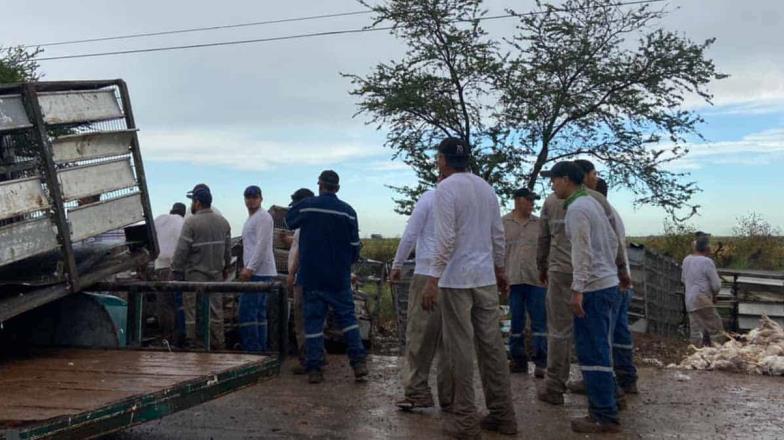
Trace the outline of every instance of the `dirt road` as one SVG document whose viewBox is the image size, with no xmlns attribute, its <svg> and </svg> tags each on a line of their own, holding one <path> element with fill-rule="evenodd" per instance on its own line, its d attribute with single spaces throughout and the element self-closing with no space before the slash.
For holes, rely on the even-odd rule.
<svg viewBox="0 0 784 440">
<path fill-rule="evenodd" d="M 392 403 L 402 395 L 398 377 L 399 358 L 375 356 L 371 360 L 372 381 L 367 384 L 355 384 L 344 357 L 333 356 L 326 372 L 326 382 L 320 385 L 308 385 L 303 376 L 293 376 L 285 369 L 279 378 L 154 422 L 108 437 L 117 440 L 294 438 L 299 439 L 441 439 L 442 414 L 436 409 L 410 414 L 397 411 Z M 629 398 L 629 408 L 621 414 L 625 433 L 602 438 L 627 439 L 784 439 L 784 379 L 713 372 L 685 372 L 642 367 L 640 383 L 641 395 Z M 565 407 L 553 407 L 536 400 L 534 386 L 542 383 L 531 376 L 513 375 L 512 382 L 520 431 L 518 438 L 537 439 L 584 439 L 592 437 L 571 433 L 568 418 L 585 414 L 587 403 L 584 396 L 567 395 Z M 509 437 L 484 434 L 486 439 L 504 439 Z M 679 381 L 674 377 L 685 374 L 690 379 Z"/>
</svg>

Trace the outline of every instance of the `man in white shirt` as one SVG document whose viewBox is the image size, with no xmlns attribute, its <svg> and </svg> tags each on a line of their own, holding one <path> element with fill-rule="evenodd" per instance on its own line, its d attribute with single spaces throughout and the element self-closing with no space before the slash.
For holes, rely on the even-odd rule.
<svg viewBox="0 0 784 440">
<path fill-rule="evenodd" d="M 245 204 L 248 210 L 249 216 L 243 227 L 242 235 L 244 268 L 240 271 L 239 281 L 272 281 L 277 274 L 273 249 L 274 222 L 270 214 L 261 209 L 262 193 L 258 186 L 253 185 L 246 188 L 244 192 Z M 239 305 L 239 330 L 243 350 L 250 352 L 264 352 L 267 348 L 267 297 L 266 292 L 246 292 L 241 294 Z"/>
<path fill-rule="evenodd" d="M 178 202 L 173 204 L 169 214 L 163 214 L 156 217 L 154 221 L 159 249 L 159 254 L 154 263 L 156 279 L 160 281 L 167 281 L 171 279 L 171 265 L 174 254 L 184 222 L 184 216 L 186 212 L 186 205 Z M 163 337 L 173 343 L 185 338 L 184 314 L 181 291 L 174 295 L 162 295 L 157 298 L 163 305 L 159 318 Z"/>
<path fill-rule="evenodd" d="M 437 380 L 439 403 L 442 408 L 448 408 L 452 401 L 452 383 L 451 370 L 444 353 L 441 332 L 442 323 L 440 307 L 437 303 L 431 311 L 425 311 L 422 306 L 422 296 L 425 284 L 428 278 L 436 275 L 433 266 L 433 254 L 436 246 L 434 205 L 435 197 L 435 189 L 431 189 L 422 194 L 415 206 L 399 244 L 390 274 L 390 280 L 393 284 L 401 280 L 401 268 L 415 247 L 415 267 L 409 290 L 406 331 L 406 365 L 403 376 L 405 398 L 397 402 L 397 406 L 404 410 L 433 407 L 434 403 L 428 380 L 433 359 L 438 355 Z M 438 181 L 442 180 L 440 175 Z"/>
<path fill-rule="evenodd" d="M 574 333 L 577 355 L 584 380 L 589 402 L 589 413 L 587 417 L 571 420 L 572 431 L 584 433 L 607 433 L 620 432 L 616 394 L 616 384 L 613 369 L 611 344 L 620 302 L 618 269 L 616 262 L 619 243 L 614 230 L 602 206 L 594 197 L 590 196 L 583 185 L 584 171 L 574 162 L 565 161 L 557 163 L 548 173 L 557 198 L 564 200 L 566 234 L 571 246 L 572 279 L 570 303 L 574 314 Z"/>
<path fill-rule="evenodd" d="M 452 370 L 454 381 L 454 398 L 451 406 L 454 423 L 446 426 L 447 434 L 460 438 L 481 438 L 481 429 L 514 435 L 518 432 L 511 395 L 509 371 L 504 343 L 499 326 L 499 291 L 507 294 L 508 284 L 504 267 L 504 233 L 497 196 L 489 184 L 477 176 L 467 171 L 470 157 L 470 146 L 462 139 L 448 138 L 439 143 L 437 159 L 439 172 L 446 177 L 437 187 L 434 207 L 435 217 L 436 250 L 434 254 L 433 275 L 428 278 L 423 296 L 423 309 L 431 310 L 441 302 L 443 341 Z M 474 352 L 478 363 L 489 414 L 480 421 L 474 399 Z"/>
<path fill-rule="evenodd" d="M 682 265 L 682 281 L 685 286 L 685 297 L 686 309 L 689 315 L 690 341 L 696 346 L 710 345 L 723 341 L 723 324 L 721 318 L 718 314 L 714 305 L 716 297 L 721 288 L 721 281 L 713 261 L 710 257 L 710 250 L 709 235 L 700 233 L 693 244 L 693 253 L 684 259 Z"/>
</svg>

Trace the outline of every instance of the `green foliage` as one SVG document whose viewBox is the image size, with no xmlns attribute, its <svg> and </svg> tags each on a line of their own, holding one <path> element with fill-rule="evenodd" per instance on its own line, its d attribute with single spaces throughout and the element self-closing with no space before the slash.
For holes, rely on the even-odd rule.
<svg viewBox="0 0 784 440">
<path fill-rule="evenodd" d="M 416 186 L 394 187 L 402 197 L 397 200 L 397 212 L 408 213 L 420 194 L 435 183 L 436 172 L 432 155 L 434 146 L 445 136 L 459 137 L 473 146 L 473 171 L 491 183 L 504 199 L 517 186 L 536 187 L 541 169 L 558 160 L 587 156 L 592 157 L 608 167 L 610 184 L 626 187 L 637 195 L 636 203 L 658 205 L 673 215 L 683 207 L 697 209 L 688 202 L 698 189 L 693 182 L 682 182 L 684 175 L 665 170 L 664 165 L 687 154 L 686 138 L 698 136 L 699 115 L 683 107 L 686 95 L 697 95 L 710 103 L 711 95 L 705 88 L 711 80 L 724 78 L 705 55 L 713 39 L 697 44 L 677 34 L 655 28 L 667 11 L 650 9 L 648 5 L 619 6 L 615 0 L 567 0 L 557 6 L 538 2 L 533 13 L 519 13 L 517 32 L 501 41 L 491 38 L 479 24 L 486 13 L 480 0 L 387 0 L 370 7 L 376 14 L 375 24 L 392 24 L 392 34 L 408 44 L 405 57 L 379 64 L 367 76 L 347 75 L 354 87 L 350 94 L 359 97 L 359 113 L 369 116 L 369 122 L 387 130 L 386 145 L 395 151 L 393 156 L 414 168 L 418 181 Z"/>
<path fill-rule="evenodd" d="M 361 251 L 361 257 L 369 259 L 389 263 L 393 261 L 399 241 L 398 237 L 389 239 L 369 239 L 363 240 L 363 245 Z"/>
<path fill-rule="evenodd" d="M 779 270 L 784 268 L 784 239 L 780 236 L 781 230 L 773 226 L 759 214 L 753 212 L 737 219 L 736 225 L 733 229 L 733 257 L 727 263 L 727 267 L 738 268 L 752 268 L 762 270 Z"/>
<path fill-rule="evenodd" d="M 729 237 L 712 237 L 711 242 L 712 256 L 719 267 L 738 269 L 761 270 L 784 270 L 784 238 L 780 235 L 782 231 L 772 225 L 758 213 L 751 213 L 737 219 L 737 223 L 733 230 L 733 235 Z M 679 262 L 691 252 L 696 230 L 693 226 L 665 221 L 665 235 L 651 237 L 630 239 L 629 240 L 642 243 L 652 250 L 671 257 Z"/>
<path fill-rule="evenodd" d="M 38 70 L 39 66 L 35 59 L 44 50 L 39 48 L 32 49 L 28 49 L 22 46 L 12 47 L 4 47 L 0 46 L 0 84 L 30 81 L 35 81 L 40 79 L 41 75 Z"/>
</svg>

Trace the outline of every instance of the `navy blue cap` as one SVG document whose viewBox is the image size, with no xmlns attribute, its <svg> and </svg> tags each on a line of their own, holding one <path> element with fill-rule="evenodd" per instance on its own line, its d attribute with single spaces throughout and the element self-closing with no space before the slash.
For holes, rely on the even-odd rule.
<svg viewBox="0 0 784 440">
<path fill-rule="evenodd" d="M 200 183 L 196 185 L 192 188 L 194 189 L 186 193 L 186 197 L 190 199 L 194 198 L 193 197 L 193 193 L 198 190 L 201 189 L 205 189 L 210 192 L 210 188 L 204 183 Z"/>
<path fill-rule="evenodd" d="M 516 198 L 526 198 L 530 200 L 536 200 L 540 198 L 541 197 L 529 189 L 527 188 L 521 188 L 516 190 L 513 193 L 513 197 Z"/>
<path fill-rule="evenodd" d="M 255 185 L 252 185 L 247 187 L 244 191 L 244 197 L 248 198 L 251 197 L 257 197 L 261 198 L 262 194 L 261 188 Z"/>
</svg>

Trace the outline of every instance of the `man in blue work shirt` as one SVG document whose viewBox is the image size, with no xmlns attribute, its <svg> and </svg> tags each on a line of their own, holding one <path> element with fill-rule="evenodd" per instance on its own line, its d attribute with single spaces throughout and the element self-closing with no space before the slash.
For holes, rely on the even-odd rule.
<svg viewBox="0 0 784 440">
<path fill-rule="evenodd" d="M 299 246 L 300 266 L 297 278 L 303 288 L 306 349 L 306 366 L 309 383 L 323 383 L 322 365 L 324 358 L 324 341 L 323 330 L 328 307 L 332 308 L 347 345 L 347 353 L 357 381 L 362 383 L 367 377 L 366 353 L 363 346 L 355 313 L 351 281 L 351 265 L 358 260 L 361 243 L 359 239 L 357 216 L 353 208 L 336 197 L 339 187 L 339 175 L 331 170 L 325 170 L 319 177 L 319 196 L 306 199 L 295 205 L 288 212 L 286 222 L 290 229 L 300 229 Z"/>
</svg>

